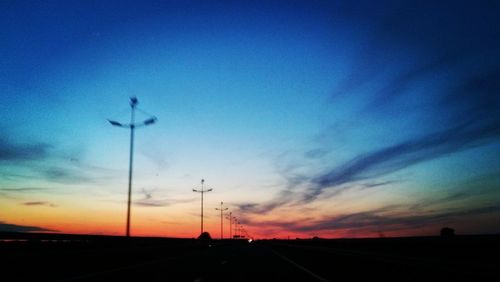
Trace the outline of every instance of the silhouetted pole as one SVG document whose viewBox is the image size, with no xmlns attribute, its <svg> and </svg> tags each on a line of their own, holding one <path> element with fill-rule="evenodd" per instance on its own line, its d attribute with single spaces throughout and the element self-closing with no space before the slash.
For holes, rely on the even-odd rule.
<svg viewBox="0 0 500 282">
<path fill-rule="evenodd" d="M 234 237 L 237 237 L 238 235 L 238 226 L 239 222 L 235 217 L 234 226 Z"/>
<path fill-rule="evenodd" d="M 130 153 L 129 162 L 128 192 L 127 209 L 126 237 L 130 237 L 130 225 L 131 203 L 132 177 L 133 173 L 133 160 L 134 138 L 134 131 L 136 127 L 146 126 L 155 123 L 157 119 L 156 117 L 152 117 L 139 124 L 135 124 L 135 110 L 139 100 L 135 97 L 130 97 L 131 115 L 131 120 L 130 124 L 122 124 L 118 122 L 114 121 L 108 120 L 111 124 L 115 126 L 129 128 L 131 129 L 130 138 L 130 146 L 129 155 Z"/>
<path fill-rule="evenodd" d="M 230 239 L 232 239 L 232 212 L 229 212 L 229 228 L 230 226 L 229 231 L 230 235 Z"/>
<path fill-rule="evenodd" d="M 222 200 L 220 205 L 221 205 L 220 209 L 219 208 L 215 208 L 216 210 L 220 210 L 221 213 L 221 241 L 223 238 L 223 211 L 228 210 L 228 208 L 223 208 L 223 203 Z"/>
<path fill-rule="evenodd" d="M 130 138 L 129 164 L 129 177 L 128 190 L 127 213 L 127 217 L 126 236 L 130 238 L 130 223 L 131 203 L 131 192 L 132 186 L 133 164 L 133 155 L 134 139 L 135 125 L 134 127 L 135 117 L 135 108 L 138 102 L 137 99 L 131 99 L 131 104 L 130 102 L 131 107 Z"/>
<path fill-rule="evenodd" d="M 203 202 L 204 198 L 203 194 L 206 192 L 209 192 L 213 190 L 213 189 L 209 188 L 211 189 L 204 190 L 203 186 L 204 184 L 204 179 L 202 179 L 201 182 L 201 186 L 202 186 L 201 190 L 199 190 L 193 189 L 194 192 L 198 192 L 201 193 L 201 232 L 200 234 L 204 233 L 203 232 Z"/>
<path fill-rule="evenodd" d="M 234 227 L 233 234 L 233 238 L 235 238 L 236 234 L 236 226 L 237 218 L 235 217 L 233 217 L 233 229 Z"/>
</svg>

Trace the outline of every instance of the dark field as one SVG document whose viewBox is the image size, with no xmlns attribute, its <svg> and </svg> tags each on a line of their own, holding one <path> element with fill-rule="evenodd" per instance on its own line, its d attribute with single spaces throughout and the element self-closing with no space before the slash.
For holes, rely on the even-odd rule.
<svg viewBox="0 0 500 282">
<path fill-rule="evenodd" d="M 0 233 L 0 252 L 2 256 L 1 281 L 191 281 L 407 281 L 500 281 L 500 236 L 457 236 L 450 238 L 431 237 L 407 238 L 313 240 L 261 240 L 250 243 L 245 240 L 215 240 L 211 242 L 202 242 L 192 239 L 140 238 L 127 239 L 123 237 L 45 234 Z"/>
</svg>

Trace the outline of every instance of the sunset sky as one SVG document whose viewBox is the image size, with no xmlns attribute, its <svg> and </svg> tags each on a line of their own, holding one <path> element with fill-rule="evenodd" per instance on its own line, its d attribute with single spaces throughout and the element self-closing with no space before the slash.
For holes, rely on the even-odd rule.
<svg viewBox="0 0 500 282">
<path fill-rule="evenodd" d="M 157 116 L 157 124 L 136 130 L 131 233 L 138 236 L 194 237 L 199 235 L 200 195 L 191 191 L 203 179 L 212 192 L 205 194 L 205 229 L 218 238 L 220 230 L 219 214 L 215 209 L 222 200 L 255 238 L 420 236 L 438 235 L 441 227 L 450 226 L 459 234 L 500 233 L 500 1 L 335 1 L 26 1 L 0 0 L 0 230 L 124 235 L 125 229 L 129 150 L 129 130 L 111 126 L 106 119 L 128 122 L 130 117 L 129 97 L 138 96 L 138 121 Z"/>
</svg>

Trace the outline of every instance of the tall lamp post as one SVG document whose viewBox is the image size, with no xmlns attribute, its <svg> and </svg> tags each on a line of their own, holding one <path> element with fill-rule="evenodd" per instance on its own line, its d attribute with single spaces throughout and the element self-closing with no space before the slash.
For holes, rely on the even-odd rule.
<svg viewBox="0 0 500 282">
<path fill-rule="evenodd" d="M 221 241 L 223 238 L 223 212 L 229 209 L 227 208 L 223 208 L 223 203 L 221 200 L 220 208 L 215 208 L 216 210 L 220 210 L 221 216 Z"/>
<path fill-rule="evenodd" d="M 230 234 L 229 238 L 232 239 L 232 212 L 229 212 L 229 216 L 226 218 L 229 219 L 229 234 Z"/>
<path fill-rule="evenodd" d="M 108 120 L 110 124 L 114 126 L 126 128 L 130 128 L 130 151 L 129 164 L 128 191 L 127 212 L 126 235 L 128 237 L 130 237 L 130 224 L 131 202 L 132 178 L 133 172 L 133 159 L 134 137 L 134 130 L 139 127 L 146 126 L 154 124 L 157 120 L 157 118 L 153 116 L 150 118 L 140 123 L 135 124 L 135 110 L 138 104 L 138 100 L 135 96 L 130 98 L 131 114 L 131 119 L 130 124 L 123 124 L 116 121 Z"/>
<path fill-rule="evenodd" d="M 214 189 L 210 188 L 206 190 L 204 190 L 204 179 L 202 179 L 201 182 L 201 190 L 199 190 L 193 189 L 193 192 L 196 192 L 201 193 L 201 231 L 200 235 L 203 234 L 203 202 L 204 198 L 203 194 L 207 192 L 209 192 L 213 190 Z"/>
<path fill-rule="evenodd" d="M 233 222 L 234 229 L 233 238 L 238 238 L 237 235 L 238 237 L 237 230 L 239 229 L 237 229 L 239 222 L 237 218 L 235 217 L 232 218 L 234 219 Z"/>
</svg>

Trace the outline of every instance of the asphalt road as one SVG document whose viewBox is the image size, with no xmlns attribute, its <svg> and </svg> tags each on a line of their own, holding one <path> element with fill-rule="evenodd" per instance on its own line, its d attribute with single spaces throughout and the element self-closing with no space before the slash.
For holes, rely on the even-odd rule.
<svg viewBox="0 0 500 282">
<path fill-rule="evenodd" d="M 182 246 L 159 246 L 85 249 L 33 250 L 24 250 L 10 254 L 9 260 L 4 263 L 2 268 L 2 281 L 31 281 L 35 280 L 52 281 L 191 281 L 317 281 L 314 275 L 305 271 L 276 254 L 271 248 L 258 244 L 249 244 L 241 240 L 240 242 L 218 243 L 203 246 L 188 243 Z"/>
<path fill-rule="evenodd" d="M 276 255 L 273 250 L 256 244 L 221 244 L 188 251 L 181 254 L 168 255 L 154 260 L 142 262 L 130 265 L 102 270 L 74 276 L 59 280 L 60 281 L 116 281 L 122 279 L 126 281 L 134 280 L 141 281 L 259 281 L 316 281 L 311 275 Z"/>
<path fill-rule="evenodd" d="M 395 281 L 497 281 L 500 273 L 498 257 L 487 260 L 465 254 L 451 259 L 448 254 L 440 254 L 439 251 L 425 255 L 380 251 L 360 250 L 348 248 L 340 248 L 324 246 L 312 246 L 296 244 L 288 244 L 282 242 L 275 244 L 270 244 L 273 250 L 283 256 L 327 281 L 363 281 L 372 280 Z"/>
<path fill-rule="evenodd" d="M 22 244 L 18 246 L 7 245 L 0 248 L 0 252 L 6 260 L 2 263 L 1 280 L 6 281 L 189 281 L 361 281 L 373 280 L 394 281 L 423 281 L 427 280 L 460 281 L 496 281 L 499 276 L 498 240 L 482 244 L 476 243 L 467 245 L 463 242 L 448 244 L 431 241 L 404 243 L 393 240 L 385 242 L 380 240 L 368 241 L 328 241 L 272 240 L 249 243 L 243 240 L 223 241 L 215 241 L 210 244 L 201 244 L 195 240 L 180 240 L 139 243 L 87 243 L 83 242 Z M 464 247 L 458 251 L 455 245 Z M 493 256 L 487 257 L 489 251 Z"/>
</svg>

